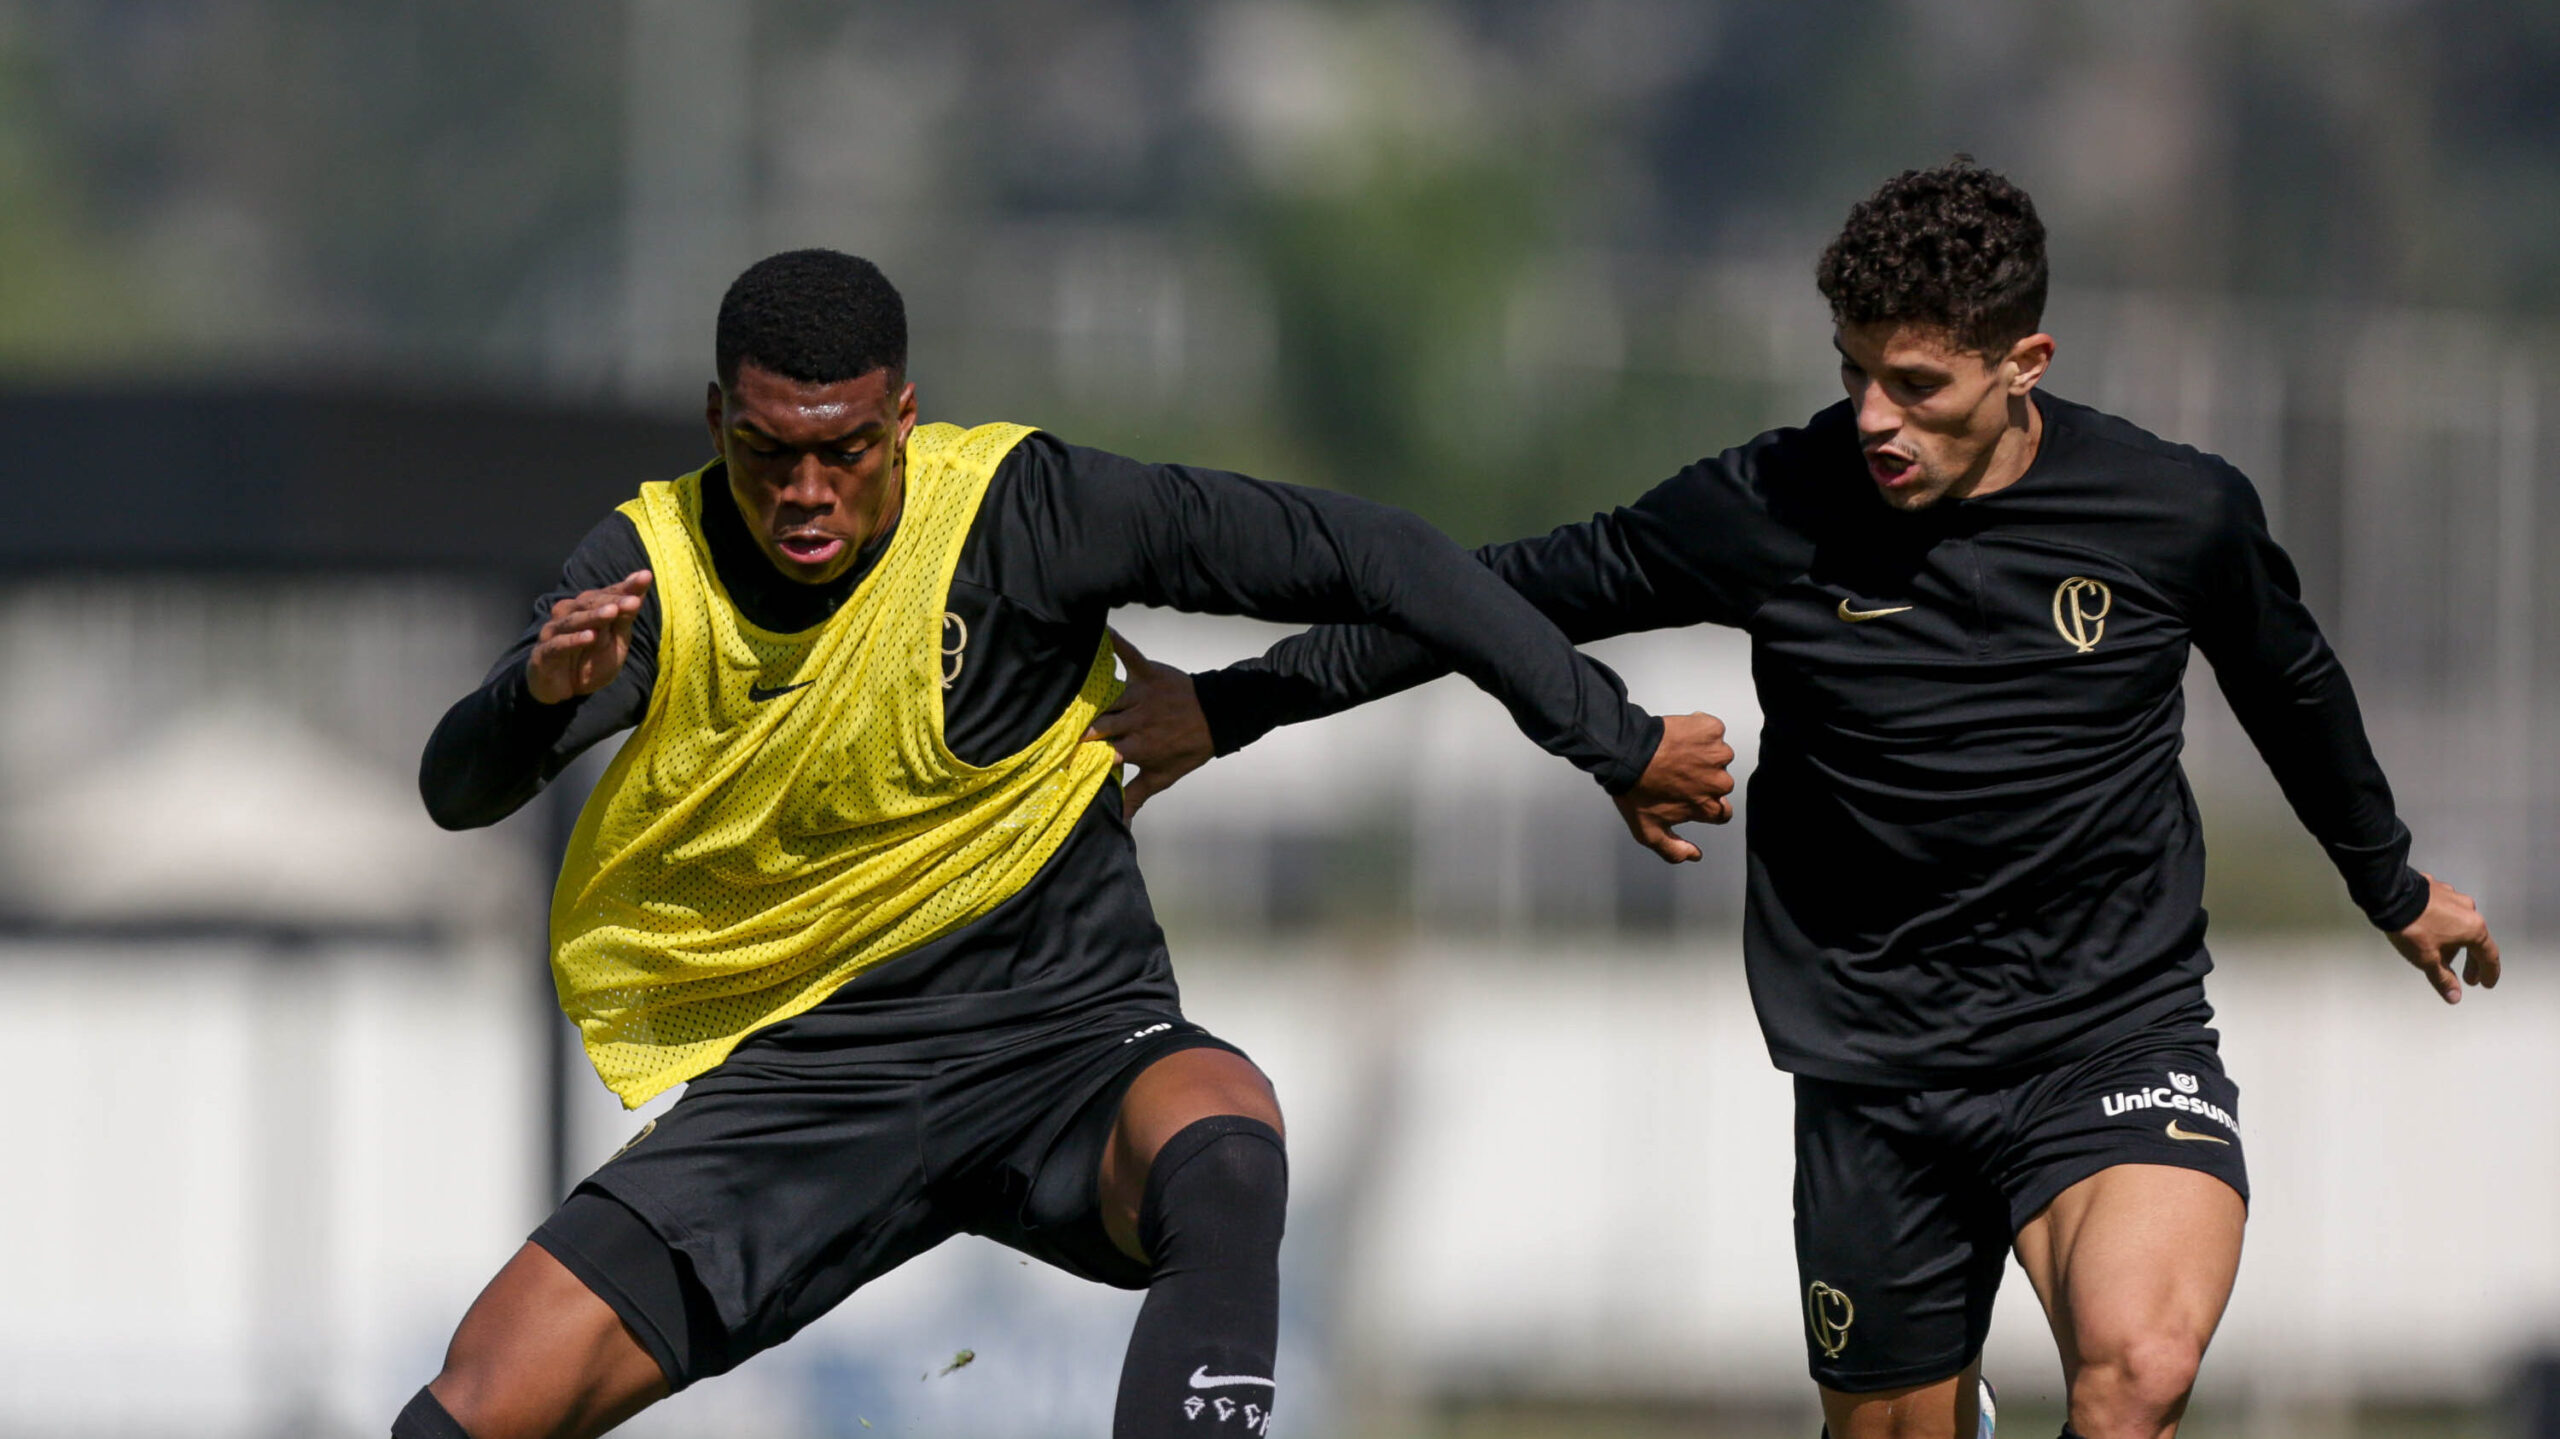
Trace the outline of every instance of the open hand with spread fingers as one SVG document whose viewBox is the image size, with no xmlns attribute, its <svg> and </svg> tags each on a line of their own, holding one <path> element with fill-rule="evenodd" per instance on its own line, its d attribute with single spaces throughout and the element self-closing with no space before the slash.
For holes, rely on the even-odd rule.
<svg viewBox="0 0 2560 1439">
<path fill-rule="evenodd" d="M 2421 971 L 2447 1004 L 2460 1002 L 2464 983 L 2487 988 L 2497 986 L 2501 969 L 2499 949 L 2472 897 L 2427 874 L 2431 892 L 2426 908 L 2414 922 L 2388 935 L 2393 945 L 2412 966 Z M 2457 956 L 2465 957 L 2461 977 L 2457 979 L 2452 965 Z"/>
<path fill-rule="evenodd" d="M 1664 734 L 1651 761 L 1635 786 L 1613 798 L 1633 838 L 1670 863 L 1692 862 L 1703 857 L 1697 846 L 1674 832 L 1674 826 L 1688 822 L 1725 823 L 1733 814 L 1728 797 L 1734 788 L 1729 768 L 1735 753 L 1726 742 L 1723 721 L 1703 712 L 1664 717 Z"/>
<path fill-rule="evenodd" d="M 1134 817 L 1145 801 L 1209 761 L 1214 756 L 1214 741 L 1188 672 L 1149 659 L 1114 629 L 1110 638 L 1127 674 L 1123 693 L 1094 722 L 1083 738 L 1111 744 L 1124 764 L 1135 764 L 1139 771 L 1124 782 L 1124 818 Z"/>
<path fill-rule="evenodd" d="M 628 655 L 631 630 L 654 576 L 648 570 L 638 570 L 611 586 L 589 590 L 556 602 L 526 661 L 527 686 L 536 701 L 556 705 L 574 697 L 594 694 L 613 680 Z"/>
</svg>

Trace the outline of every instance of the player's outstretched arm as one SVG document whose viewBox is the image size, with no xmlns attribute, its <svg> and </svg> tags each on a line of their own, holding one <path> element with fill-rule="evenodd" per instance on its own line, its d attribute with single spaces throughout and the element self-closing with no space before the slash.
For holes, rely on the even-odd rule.
<svg viewBox="0 0 2560 1439">
<path fill-rule="evenodd" d="M 1705 624 L 1743 625 L 1769 593 L 1809 562 L 1809 543 L 1771 512 L 1772 487 L 1803 471 L 1823 444 L 1839 442 L 1808 429 L 1777 430 L 1683 469 L 1630 504 L 1544 535 L 1479 548 L 1474 556 L 1578 644 L 1627 633 Z M 1448 664 L 1406 636 L 1376 625 L 1327 625 L 1284 639 L 1264 654 L 1194 677 L 1217 755 L 1232 754 L 1276 727 L 1322 718 L 1448 674 Z"/>
<path fill-rule="evenodd" d="M 1436 530 L 1407 512 L 1346 496 L 1176 465 L 1148 465 L 1067 445 L 1045 454 L 1026 443 L 1010 498 L 1038 543 L 1048 597 L 1067 611 L 1141 604 L 1286 622 L 1372 624 L 1403 636 L 1501 701 L 1533 742 L 1591 773 L 1614 793 L 1636 783 L 1659 737 L 1659 723 L 1627 700 L 1617 676 L 1584 656 L 1530 604 Z"/>
<path fill-rule="evenodd" d="M 1771 520 L 1764 498 L 1765 475 L 1788 468 L 1790 447 L 1806 443 L 1800 431 L 1780 431 L 1683 471 L 1633 504 L 1541 537 L 1482 548 L 1474 556 L 1575 642 L 1699 622 L 1741 624 L 1769 586 L 1802 565 L 1801 540 Z M 1275 727 L 1323 717 L 1448 674 L 1453 664 L 1411 635 L 1380 624 L 1332 624 L 1286 639 L 1264 656 L 1195 676 L 1147 660 L 1115 635 L 1129 678 L 1128 688 L 1087 737 L 1110 742 L 1135 770 L 1123 789 L 1128 814 L 1217 755 L 1232 753 Z M 1730 759 L 1720 722 L 1700 713 L 1669 722 L 1639 782 L 1614 798 L 1633 836 L 1670 862 L 1698 858 L 1697 847 L 1671 833 L 1671 825 L 1729 820 Z"/>
<path fill-rule="evenodd" d="M 629 653 L 632 630 L 654 576 L 644 568 L 607 587 L 587 590 L 555 602 L 526 661 L 526 685 L 534 698 L 545 705 L 599 692 L 618 675 Z"/>
<path fill-rule="evenodd" d="M 2393 946 L 2424 976 L 2447 1004 L 2459 1003 L 2464 983 L 2487 988 L 2495 988 L 2501 973 L 2500 951 L 2472 897 L 2429 875 L 2425 875 L 2429 888 L 2428 903 L 2416 920 L 2388 934 Z M 2457 958 L 2464 960 L 2460 978 L 2455 977 L 2454 963 Z"/>
<path fill-rule="evenodd" d="M 1146 801 L 1212 759 L 1215 748 L 1190 675 L 1175 667 L 1151 661 L 1115 630 L 1111 637 L 1129 678 L 1121 697 L 1097 719 L 1084 738 L 1113 744 L 1123 762 L 1138 768 L 1123 786 L 1124 817 L 1134 817 Z M 1703 857 L 1696 846 L 1673 832 L 1676 825 L 1693 822 L 1720 824 L 1730 819 L 1731 763 L 1734 757 L 1721 720 L 1701 712 L 1663 718 L 1663 736 L 1636 785 L 1612 798 L 1633 838 L 1671 863 L 1691 862 Z"/>
<path fill-rule="evenodd" d="M 1617 676 L 1584 655 L 1528 600 L 1437 531 L 1410 514 L 1355 498 L 1172 465 L 1148 465 L 1050 442 L 1036 450 L 1026 444 L 1008 503 L 1021 506 L 1037 536 L 1049 592 L 1072 607 L 1141 604 L 1298 622 L 1367 624 L 1401 636 L 1499 699 L 1528 738 L 1593 775 L 1614 796 L 1642 785 L 1663 740 L 1663 724 L 1629 701 Z M 1695 764 L 1656 768 L 1656 786 L 1696 781 Z M 1702 790 L 1688 797 L 1696 809 L 1712 811 L 1723 795 Z"/>
</svg>

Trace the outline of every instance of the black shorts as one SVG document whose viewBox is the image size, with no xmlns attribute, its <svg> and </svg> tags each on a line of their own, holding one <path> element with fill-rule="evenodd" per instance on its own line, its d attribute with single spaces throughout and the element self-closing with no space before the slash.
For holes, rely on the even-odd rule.
<svg viewBox="0 0 2560 1439">
<path fill-rule="evenodd" d="M 2169 1165 L 2211 1173 L 2247 1199 L 2236 1087 L 2221 1070 L 2215 1032 L 2192 1015 L 2136 1032 L 2092 1055 L 2003 1086 L 1910 1092 L 1796 1078 L 1795 1230 L 1810 1372 L 1819 1385 L 1845 1392 L 1866 1392 L 1936 1381 L 1960 1372 L 1980 1353 L 2013 1237 L 2067 1187 L 2117 1164 Z"/>
<path fill-rule="evenodd" d="M 1148 1269 L 1113 1246 L 1100 1223 L 1097 1180 L 1103 1151 L 1127 1087 L 1147 1064 L 1182 1048 L 1238 1050 L 1173 1014 L 1113 1010 L 945 1057 L 867 1058 L 857 1049 L 834 1059 L 750 1042 L 690 1085 L 682 1098 L 583 1183 L 531 1236 L 618 1313 L 679 1390 L 785 1340 L 866 1283 L 960 1232 L 980 1234 L 1085 1278 L 1129 1289 L 1147 1285 Z"/>
</svg>

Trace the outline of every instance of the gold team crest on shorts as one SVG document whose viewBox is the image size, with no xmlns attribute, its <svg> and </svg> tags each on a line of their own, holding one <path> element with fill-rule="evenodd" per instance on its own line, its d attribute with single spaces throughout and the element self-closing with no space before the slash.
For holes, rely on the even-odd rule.
<svg viewBox="0 0 2560 1439">
<path fill-rule="evenodd" d="M 1846 1294 L 1817 1279 L 1807 1289 L 1807 1315 L 1812 1336 L 1826 1358 L 1837 1358 L 1845 1350 L 1849 1329 L 1854 1321 L 1854 1304 Z"/>
</svg>

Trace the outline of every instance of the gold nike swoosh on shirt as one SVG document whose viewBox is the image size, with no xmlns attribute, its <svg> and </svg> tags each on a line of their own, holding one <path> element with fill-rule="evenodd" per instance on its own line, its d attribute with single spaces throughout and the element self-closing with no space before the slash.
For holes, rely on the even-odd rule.
<svg viewBox="0 0 2560 1439">
<path fill-rule="evenodd" d="M 1853 610 L 1844 598 L 1838 605 L 1837 614 L 1841 620 L 1853 623 L 1861 622 L 1908 611 L 1914 607 L 1909 605 L 1869 610 Z"/>
<path fill-rule="evenodd" d="M 2173 1119 L 2167 1122 L 2165 1132 L 2172 1139 L 2228 1145 L 2230 1140 L 2183 1129 L 2177 1120 Z"/>
</svg>

